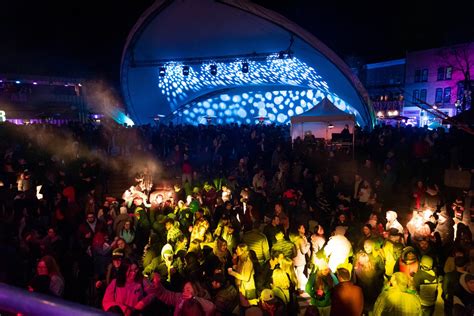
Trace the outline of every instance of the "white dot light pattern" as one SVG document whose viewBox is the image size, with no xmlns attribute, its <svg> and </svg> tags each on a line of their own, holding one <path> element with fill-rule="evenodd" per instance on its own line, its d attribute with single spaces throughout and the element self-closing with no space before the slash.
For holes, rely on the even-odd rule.
<svg viewBox="0 0 474 316">
<path fill-rule="evenodd" d="M 360 118 L 359 113 L 330 91 L 328 85 L 313 68 L 295 57 L 281 60 L 276 53 L 270 56 L 264 61 L 246 61 L 249 65 L 249 73 L 241 72 L 243 59 L 228 63 L 214 63 L 210 62 L 189 67 L 189 73 L 186 77 L 182 72 L 183 63 L 171 62 L 164 65 L 166 72 L 162 78 L 156 71 L 159 79 L 159 89 L 173 107 L 183 105 L 191 94 L 197 92 L 217 90 L 232 87 L 249 86 L 250 91 L 235 94 L 225 93 L 197 102 L 192 102 L 193 109 L 179 112 L 188 124 L 205 123 L 205 116 L 216 116 L 218 124 L 229 123 L 241 123 L 258 122 L 257 117 L 263 117 L 270 122 L 284 124 L 288 123 L 291 116 L 302 113 L 311 108 L 326 96 L 341 110 L 356 115 L 356 120 Z M 273 91 L 263 87 L 259 90 L 258 85 L 285 85 L 287 89 Z M 212 75 L 210 71 L 210 65 L 216 65 L 217 69 L 216 75 Z M 287 90 L 288 86 L 295 86 L 295 90 Z"/>
<path fill-rule="evenodd" d="M 206 124 L 206 117 L 216 117 L 213 121 L 219 124 L 232 123 L 246 124 L 251 123 L 258 123 L 259 119 L 263 119 L 267 122 L 271 123 L 284 124 L 289 123 L 290 117 L 296 114 L 300 114 L 310 109 L 328 95 L 318 90 L 307 89 L 309 90 L 298 90 L 248 91 L 244 93 L 237 93 L 233 94 L 225 93 L 192 104 L 192 111 L 186 110 L 182 112 L 184 122 L 188 124 Z M 358 112 L 338 98 L 332 98 L 338 108 L 354 115 L 358 116 Z M 285 103 L 289 98 L 293 98 L 298 105 L 292 108 L 281 106 L 281 102 Z M 243 104 L 241 100 L 245 99 L 244 94 L 250 99 L 253 99 L 253 103 L 248 103 Z M 210 105 L 214 105 L 219 104 L 219 109 L 214 111 L 208 109 Z M 232 100 L 240 100 L 235 102 Z"/>
</svg>

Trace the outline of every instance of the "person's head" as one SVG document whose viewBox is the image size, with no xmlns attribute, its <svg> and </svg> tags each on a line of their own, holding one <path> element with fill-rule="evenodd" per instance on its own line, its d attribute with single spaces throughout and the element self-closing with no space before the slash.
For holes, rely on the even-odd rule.
<svg viewBox="0 0 474 316">
<path fill-rule="evenodd" d="M 362 234 L 363 232 L 364 237 L 366 237 L 366 238 L 371 236 L 371 232 L 372 228 L 370 224 L 365 224 L 362 229 Z"/>
<path fill-rule="evenodd" d="M 373 251 L 375 246 L 375 242 L 373 240 L 369 239 L 364 242 L 364 250 L 367 254 L 371 254 Z"/>
<path fill-rule="evenodd" d="M 326 261 L 324 260 L 320 260 L 319 263 L 319 269 L 317 273 L 320 275 L 324 276 L 328 276 L 331 272 L 331 271 Z"/>
<path fill-rule="evenodd" d="M 276 301 L 274 295 L 273 291 L 270 289 L 263 289 L 260 296 L 260 300 L 264 309 L 271 305 L 275 304 Z"/>
<path fill-rule="evenodd" d="M 126 245 L 126 241 L 122 238 L 119 238 L 117 241 L 117 248 L 119 249 L 123 249 L 121 250 L 125 249 Z"/>
<path fill-rule="evenodd" d="M 87 222 L 92 223 L 94 222 L 96 218 L 94 213 L 92 212 L 88 213 L 86 216 Z"/>
<path fill-rule="evenodd" d="M 338 218 L 339 222 L 344 223 L 346 222 L 347 218 L 345 214 L 344 213 L 340 213 L 342 214 L 339 214 Z"/>
<path fill-rule="evenodd" d="M 51 239 L 56 237 L 56 233 L 55 229 L 51 227 L 51 228 L 48 229 L 47 234 L 48 237 L 51 238 Z"/>
<path fill-rule="evenodd" d="M 351 277 L 351 275 L 349 271 L 345 268 L 338 268 L 336 274 L 337 276 L 339 281 L 342 282 L 350 281 Z"/>
<path fill-rule="evenodd" d="M 271 224 L 273 225 L 271 226 L 276 226 L 280 225 L 280 219 L 278 215 L 274 215 L 276 216 L 273 216 Z"/>
<path fill-rule="evenodd" d="M 39 260 L 37 267 L 37 271 L 38 275 L 50 275 L 48 276 L 57 275 L 61 275 L 60 271 L 55 259 L 51 256 L 48 255 L 43 257 Z"/>
<path fill-rule="evenodd" d="M 132 262 L 128 267 L 126 274 L 126 281 L 129 282 L 138 282 L 141 276 L 139 267 L 137 263 L 136 262 Z"/>
<path fill-rule="evenodd" d="M 287 289 L 291 286 L 290 285 L 289 279 L 286 273 L 281 269 L 277 269 L 274 269 L 272 275 L 272 281 L 273 287 L 278 287 L 282 289 Z"/>
<path fill-rule="evenodd" d="M 407 275 L 401 272 L 395 272 L 392 276 L 390 280 L 390 285 L 391 287 L 395 287 L 402 291 L 403 292 L 407 290 L 408 286 L 409 280 Z"/>
<path fill-rule="evenodd" d="M 464 276 L 467 288 L 468 289 L 470 293 L 474 293 L 474 274 L 470 273 L 468 273 Z"/>
<path fill-rule="evenodd" d="M 124 223 L 123 229 L 126 230 L 130 230 L 131 228 L 131 222 L 130 220 L 126 220 Z"/>
<path fill-rule="evenodd" d="M 281 203 L 276 203 L 274 207 L 275 215 L 280 215 L 283 211 L 283 207 Z"/>
<path fill-rule="evenodd" d="M 228 247 L 227 242 L 227 241 L 220 237 L 216 239 L 216 247 L 219 252 L 227 252 Z"/>
<path fill-rule="evenodd" d="M 167 218 L 165 221 L 165 228 L 168 232 L 174 225 L 174 220 L 170 218 Z"/>
<path fill-rule="evenodd" d="M 303 235 L 307 232 L 306 231 L 304 224 L 300 224 L 298 227 L 298 233 L 301 235 Z"/>
<path fill-rule="evenodd" d="M 418 245 L 419 249 L 423 252 L 425 252 L 429 249 L 430 245 L 429 241 L 426 239 L 421 239 L 418 243 Z"/>
<path fill-rule="evenodd" d="M 112 263 L 115 268 L 119 268 L 121 265 L 122 261 L 124 257 L 124 254 L 122 249 L 117 248 L 117 249 L 114 250 L 112 254 Z"/>
<path fill-rule="evenodd" d="M 290 259 L 286 257 L 282 255 L 282 256 L 279 257 L 280 268 L 286 272 L 288 273 L 290 271 L 294 271 L 293 265 L 293 261 Z"/>
<path fill-rule="evenodd" d="M 238 257 L 243 259 L 248 257 L 249 255 L 249 250 L 247 245 L 243 243 L 242 243 L 238 245 L 236 249 L 236 254 Z"/>
<path fill-rule="evenodd" d="M 324 229 L 322 225 L 318 225 L 317 231 L 317 235 L 322 236 L 323 236 L 325 232 L 324 233 Z"/>
<path fill-rule="evenodd" d="M 271 252 L 269 262 L 271 267 L 275 267 L 280 261 L 280 257 L 283 256 L 284 256 L 283 253 L 277 250 L 275 250 Z"/>
<path fill-rule="evenodd" d="M 39 260 L 41 261 L 38 261 L 36 271 L 37 269 L 37 275 L 42 276 L 48 276 L 49 274 L 48 268 L 46 264 L 43 260 Z"/>
<path fill-rule="evenodd" d="M 397 220 L 397 213 L 393 211 L 392 212 L 391 210 L 386 212 L 386 220 L 389 222 L 391 222 L 395 220 L 396 218 Z"/>
<path fill-rule="evenodd" d="M 433 259 L 429 256 L 423 255 L 420 261 L 420 268 L 423 270 L 427 271 L 432 269 L 433 267 Z"/>
</svg>

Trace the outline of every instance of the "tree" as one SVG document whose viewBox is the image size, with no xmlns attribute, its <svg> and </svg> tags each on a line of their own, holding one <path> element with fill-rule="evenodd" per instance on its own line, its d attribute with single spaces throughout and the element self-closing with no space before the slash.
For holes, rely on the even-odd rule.
<svg viewBox="0 0 474 316">
<path fill-rule="evenodd" d="M 467 43 L 440 49 L 439 56 L 441 59 L 441 64 L 447 67 L 451 67 L 453 75 L 453 79 L 456 78 L 453 73 L 458 72 L 462 73 L 462 78 L 459 82 L 458 89 L 462 88 L 462 94 L 460 98 L 462 112 L 468 108 L 474 109 L 473 104 L 474 98 L 472 98 L 472 93 L 474 89 L 474 83 L 471 79 L 471 73 L 474 69 L 474 42 Z"/>
</svg>

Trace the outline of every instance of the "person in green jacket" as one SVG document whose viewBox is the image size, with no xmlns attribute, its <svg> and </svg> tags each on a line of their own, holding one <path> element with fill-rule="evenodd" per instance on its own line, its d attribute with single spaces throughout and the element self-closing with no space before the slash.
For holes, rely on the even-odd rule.
<svg viewBox="0 0 474 316">
<path fill-rule="evenodd" d="M 317 270 L 312 272 L 309 277 L 308 281 L 306 285 L 306 292 L 310 295 L 311 299 L 311 304 L 317 307 L 321 316 L 330 316 L 331 300 L 331 292 L 334 286 L 338 284 L 338 279 L 331 271 L 327 265 L 326 261 L 322 261 L 317 268 Z"/>
</svg>

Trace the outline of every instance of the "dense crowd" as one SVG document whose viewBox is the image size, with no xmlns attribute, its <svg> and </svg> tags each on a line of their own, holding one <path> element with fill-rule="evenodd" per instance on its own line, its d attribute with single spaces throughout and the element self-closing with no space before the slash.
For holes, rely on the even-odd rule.
<svg viewBox="0 0 474 316">
<path fill-rule="evenodd" d="M 370 315 L 432 315 L 440 292 L 446 315 L 472 315 L 474 311 L 474 250 L 472 243 L 474 186 L 469 183 L 464 190 L 445 185 L 445 169 L 474 171 L 473 137 L 453 128 L 449 131 L 407 127 L 377 127 L 372 131 L 356 130 L 355 154 L 351 147 L 329 146 L 310 137 L 291 141 L 288 126 L 263 125 L 183 126 L 164 125 L 127 128 L 106 122 L 102 125 L 0 125 L 0 177 L 1 247 L 0 281 L 38 292 L 97 307 L 123 315 L 281 315 Z M 131 182 L 118 194 L 110 194 L 118 175 Z M 298 302 L 310 299 L 310 306 L 303 310 Z"/>
</svg>

